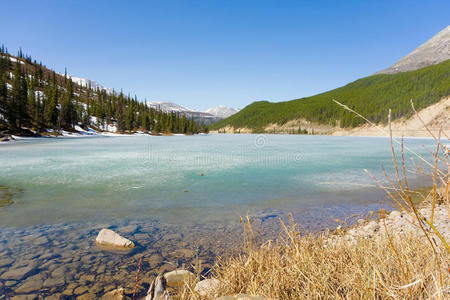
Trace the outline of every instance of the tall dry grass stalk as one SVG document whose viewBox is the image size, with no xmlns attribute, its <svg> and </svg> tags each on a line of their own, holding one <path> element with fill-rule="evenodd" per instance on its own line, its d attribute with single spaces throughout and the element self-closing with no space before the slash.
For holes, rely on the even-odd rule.
<svg viewBox="0 0 450 300">
<path fill-rule="evenodd" d="M 385 224 L 385 233 L 376 238 L 359 238 L 354 242 L 349 242 L 343 238 L 338 238 L 331 244 L 327 235 L 302 235 L 296 228 L 292 221 L 287 225 L 280 220 L 284 229 L 278 240 L 257 246 L 255 242 L 251 221 L 248 217 L 242 221 L 246 230 L 244 254 L 219 260 L 214 269 L 214 275 L 221 283 L 219 288 L 211 295 L 201 297 L 194 289 L 192 285 L 186 285 L 177 296 L 182 299 L 208 299 L 218 296 L 242 293 L 265 296 L 277 299 L 450 299 L 449 259 L 450 251 L 448 242 L 434 225 L 434 211 L 440 200 L 446 206 L 450 219 L 449 188 L 449 149 L 441 141 L 442 137 L 450 141 L 443 129 L 437 137 L 424 125 L 436 142 L 436 147 L 430 161 L 403 145 L 405 141 L 394 138 L 389 130 L 392 155 L 395 172 L 393 179 L 385 172 L 388 185 L 373 177 L 382 189 L 407 213 L 414 217 L 418 226 L 417 231 L 422 234 L 390 234 Z M 407 153 L 412 155 L 417 162 L 415 171 L 430 177 L 433 185 L 431 192 L 422 199 L 428 201 L 432 211 L 429 217 L 423 216 L 412 198 L 413 192 L 408 185 L 406 158 Z M 361 115 L 340 103 L 335 102 L 364 119 Z M 399 144 L 401 157 L 395 152 L 395 143 Z M 372 126 L 379 127 L 366 119 Z"/>
</svg>

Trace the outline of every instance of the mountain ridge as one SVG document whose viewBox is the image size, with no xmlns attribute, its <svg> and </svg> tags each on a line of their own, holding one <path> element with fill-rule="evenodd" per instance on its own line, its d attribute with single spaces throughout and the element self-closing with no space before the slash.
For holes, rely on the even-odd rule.
<svg viewBox="0 0 450 300">
<path fill-rule="evenodd" d="M 393 74 L 401 72 L 410 71 L 415 70 L 442 62 L 450 59 L 450 25 L 449 25 L 410 53 L 405 56 L 388 68 L 384 70 L 380 71 L 374 74 Z"/>
<path fill-rule="evenodd" d="M 216 106 L 203 111 L 191 109 L 170 101 L 145 101 L 148 105 L 156 109 L 160 109 L 166 112 L 175 112 L 184 114 L 189 117 L 193 117 L 198 119 L 208 124 L 230 116 L 239 111 L 239 110 L 221 105 Z M 70 75 L 67 75 L 73 82 L 83 87 L 96 89 L 98 88 L 104 90 L 108 93 L 112 93 L 115 91 L 110 88 L 104 86 L 93 80 L 74 76 Z M 65 76 L 64 74 L 60 74 L 58 75 Z"/>
<path fill-rule="evenodd" d="M 450 94 L 450 58 L 438 63 L 435 62 L 447 57 L 450 44 L 450 25 L 397 63 L 414 60 L 415 64 L 410 63 L 407 67 L 414 70 L 402 72 L 389 72 L 385 70 L 364 78 L 359 79 L 344 86 L 312 96 L 281 102 L 257 101 L 252 103 L 234 115 L 211 125 L 209 129 L 221 132 L 266 132 L 277 133 L 285 124 L 292 123 L 296 124 L 297 128 L 290 128 L 289 132 L 283 131 L 281 133 L 315 133 L 314 128 L 326 126 L 330 128 L 340 127 L 344 129 L 355 128 L 363 125 L 365 121 L 331 102 L 335 99 L 357 111 L 375 123 L 385 124 L 388 109 L 392 109 L 392 119 L 410 118 L 413 113 L 409 102 L 412 98 L 418 111 L 442 100 Z M 439 53 L 426 61 L 423 57 L 424 53 L 433 53 L 433 51 Z M 450 120 L 444 120 L 444 124 L 450 125 Z M 429 64 L 423 68 L 419 68 L 420 64 Z M 307 130 L 300 126 L 309 126 Z"/>
</svg>

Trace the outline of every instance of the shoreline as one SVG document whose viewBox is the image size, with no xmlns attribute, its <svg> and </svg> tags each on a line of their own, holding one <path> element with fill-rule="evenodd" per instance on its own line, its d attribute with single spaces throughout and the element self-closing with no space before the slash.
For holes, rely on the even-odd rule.
<svg viewBox="0 0 450 300">
<path fill-rule="evenodd" d="M 214 275 L 199 281 L 187 282 L 179 295 L 188 295 L 188 299 L 226 299 L 254 299 L 265 300 L 290 298 L 315 299 L 321 296 L 344 298 L 366 295 L 362 298 L 376 295 L 381 298 L 404 297 L 411 298 L 415 295 L 442 295 L 448 295 L 448 251 L 445 241 L 450 241 L 450 212 L 446 203 L 444 194 L 440 194 L 442 203 L 437 203 L 433 209 L 431 203 L 422 204 L 418 211 L 428 220 L 432 219 L 434 230 L 423 221 L 420 227 L 417 218 L 404 210 L 395 210 L 375 220 L 359 220 L 355 226 L 343 229 L 339 227 L 333 232 L 317 237 L 301 235 L 294 227 L 284 229 L 286 237 L 266 246 L 253 246 L 250 241 L 245 255 L 220 261 L 216 266 Z M 424 276 L 439 277 L 440 273 L 441 287 L 435 285 L 436 281 L 426 281 Z M 395 287 L 390 292 L 386 292 L 381 283 L 391 280 L 388 286 Z M 312 280 L 318 280 L 332 286 L 329 290 Z M 265 278 L 276 278 L 276 283 L 265 282 Z M 417 274 L 411 279 L 407 272 Z M 338 288 L 345 288 L 345 293 L 340 293 Z M 237 294 L 245 294 L 249 296 L 239 298 Z M 380 278 L 379 283 L 375 284 L 376 276 Z M 403 268 L 405 264 L 409 266 L 406 272 Z M 375 289 L 375 285 L 381 285 L 381 289 Z M 429 255 L 438 255 L 433 260 Z M 299 276 L 306 280 L 298 281 Z M 355 271 L 345 273 L 346 269 Z M 319 268 L 314 268 L 315 264 L 319 264 Z M 335 267 L 335 273 L 329 271 Z M 434 272 L 430 276 L 426 272 Z"/>
<path fill-rule="evenodd" d="M 200 262 L 202 278 L 209 278 L 218 258 L 234 257 L 243 251 L 242 242 L 245 238 L 244 229 L 237 223 L 231 227 L 226 227 L 209 224 L 204 228 L 210 231 L 210 247 L 194 241 L 199 240 L 205 241 L 205 232 L 193 230 L 197 227 L 176 227 L 166 230 L 157 222 L 146 220 L 143 223 L 129 220 L 119 224 L 109 223 L 90 224 L 80 231 L 72 224 L 32 226 L 33 230 L 25 228 L 10 229 L 19 233 L 22 237 L 14 237 L 5 233 L 5 228 L 0 229 L 0 234 L 3 240 L 14 240 L 17 246 L 31 243 L 26 253 L 19 255 L 22 267 L 28 257 L 36 256 L 29 250 L 43 247 L 43 251 L 39 254 L 45 261 L 38 263 L 32 258 L 30 273 L 22 280 L 11 286 L 11 278 L 4 282 L 7 295 L 29 295 L 35 293 L 32 289 L 41 286 L 38 292 L 44 295 L 76 297 L 74 296 L 97 297 L 122 287 L 126 295 L 131 296 L 137 262 L 144 255 L 144 261 L 138 295 L 144 296 L 153 278 L 159 273 L 164 274 L 173 270 L 186 269 L 196 272 L 195 266 Z M 94 240 L 101 228 L 110 228 L 137 243 L 138 247 L 131 251 L 121 253 L 106 251 L 95 245 Z M 361 232 L 367 234 L 371 230 L 378 232 L 380 227 L 375 227 L 373 222 L 381 222 L 382 218 L 370 219 L 370 212 L 359 217 L 367 216 L 365 221 L 355 220 L 355 226 L 350 226 L 344 231 L 340 228 L 327 227 L 312 234 L 319 236 L 330 233 L 332 237 L 344 238 L 348 232 Z M 256 232 L 260 232 L 259 225 L 271 226 L 271 237 L 262 235 L 257 237 L 258 245 L 263 245 L 269 240 L 276 241 L 282 231 L 278 215 L 266 213 L 251 219 Z M 0 260 L 0 275 L 4 270 L 5 258 L 8 268 L 18 264 L 10 261 L 8 266 L 8 252 L 0 248 L 3 260 Z M 52 274 L 59 274 L 60 270 L 66 270 L 61 280 L 53 282 Z M 120 275 L 113 273 L 111 268 L 126 271 Z M 220 254 L 211 249 L 213 246 L 224 251 Z M 353 234 L 347 241 L 355 240 L 359 234 Z M 101 277 L 99 271 L 104 269 L 108 275 Z M 64 232 L 59 239 L 54 233 L 61 231 Z M 399 210 L 393 209 L 388 216 L 396 214 Z M 282 218 L 286 223 L 289 219 L 287 215 Z M 82 266 L 88 262 L 88 269 Z M 232 241 L 225 236 L 234 237 Z M 191 236 L 186 236 L 186 232 L 190 232 Z M 9 252 L 12 256 L 18 253 Z M 95 251 L 90 254 L 88 249 Z M 5 279 L 0 276 L 0 282 Z M 69 252 L 62 250 L 68 248 Z M 11 294 L 16 288 L 17 292 Z M 48 235 L 45 230 L 50 230 Z M 52 243 L 51 248 L 47 243 Z M 57 284 L 52 288 L 53 283 Z"/>
<path fill-rule="evenodd" d="M 47 296 L 56 295 L 73 297 L 87 295 L 98 297 L 114 288 L 124 287 L 126 294 L 130 294 L 139 258 L 144 256 L 140 286 L 140 295 L 143 295 L 148 288 L 151 279 L 159 273 L 165 273 L 176 269 L 185 268 L 196 271 L 190 267 L 200 262 L 202 276 L 207 276 L 219 257 L 232 257 L 242 252 L 242 242 L 244 238 L 244 231 L 238 219 L 231 225 L 206 224 L 202 227 L 195 225 L 190 226 L 170 224 L 165 225 L 157 221 L 132 219 L 118 222 L 80 223 L 81 227 L 73 223 L 50 225 L 46 224 L 15 228 L 0 228 L 1 240 L 13 242 L 6 247 L 0 247 L 1 256 L 0 263 L 0 282 L 4 282 L 3 293 L 12 296 L 38 293 Z M 101 228 L 110 228 L 139 245 L 135 249 L 125 252 L 106 251 L 95 245 L 95 237 Z M 251 218 L 259 233 L 256 237 L 258 243 L 276 239 L 281 229 L 278 217 L 288 221 L 288 215 L 264 213 Z M 32 268 L 29 274 L 25 274 L 23 279 L 15 280 L 15 269 L 24 267 Z M 318 233 L 327 231 L 328 226 L 313 232 Z M 61 270 L 66 270 L 64 275 L 56 275 Z M 98 270 L 106 270 L 105 276 Z M 9 272 L 6 277 L 2 277 L 5 272 Z M 336 224 L 330 218 L 330 224 Z"/>
</svg>

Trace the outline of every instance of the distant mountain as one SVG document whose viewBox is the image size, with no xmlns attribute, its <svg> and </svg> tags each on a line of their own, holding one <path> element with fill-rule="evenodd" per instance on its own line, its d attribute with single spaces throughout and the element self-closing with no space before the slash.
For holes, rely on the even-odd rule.
<svg viewBox="0 0 450 300">
<path fill-rule="evenodd" d="M 390 67 L 376 74 L 393 74 L 401 72 L 416 70 L 422 68 L 442 62 L 450 59 L 450 26 L 448 26 L 409 54 L 401 59 Z"/>
<path fill-rule="evenodd" d="M 221 118 L 226 118 L 238 112 L 239 110 L 229 107 L 224 107 L 226 106 L 218 105 L 220 106 L 213 107 L 206 110 L 205 112 L 210 114 L 216 117 Z"/>
<path fill-rule="evenodd" d="M 142 132 L 154 134 L 186 133 L 190 134 L 207 131 L 202 118 L 216 119 L 212 115 L 191 110 L 172 103 L 160 102 L 145 103 L 122 93 L 114 92 L 92 80 L 68 75 L 59 74 L 32 59 L 31 56 L 24 56 L 21 51 L 16 57 L 8 53 L 4 47 L 0 47 L 0 133 L 24 135 L 57 135 L 66 132 L 78 133 L 82 131 L 89 135 L 95 131 L 103 131 L 125 133 Z"/>
<path fill-rule="evenodd" d="M 190 109 L 177 104 L 172 102 L 148 102 L 146 103 L 152 107 L 168 112 L 174 111 L 175 112 L 195 112 L 195 110 Z"/>
<path fill-rule="evenodd" d="M 159 109 L 165 112 L 175 112 L 183 114 L 189 117 L 194 117 L 195 120 L 206 124 L 210 124 L 227 117 L 237 112 L 235 109 L 222 106 L 218 106 L 210 109 L 205 112 L 199 111 L 194 110 L 180 105 L 172 102 L 164 101 L 159 102 L 157 101 L 151 101 L 146 103 L 151 107 L 155 109 Z M 112 93 L 113 90 L 102 85 L 93 80 L 78 77 L 70 75 L 68 75 L 74 83 L 80 86 L 87 88 L 97 89 L 104 90 L 108 93 Z M 210 113 L 209 110 L 213 110 L 211 111 L 215 113 Z M 63 73 L 59 75 L 64 76 Z"/>
</svg>

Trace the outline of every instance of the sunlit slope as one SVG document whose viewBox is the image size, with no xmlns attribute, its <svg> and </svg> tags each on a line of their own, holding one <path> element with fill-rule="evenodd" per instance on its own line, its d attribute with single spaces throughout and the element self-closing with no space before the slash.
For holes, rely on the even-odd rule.
<svg viewBox="0 0 450 300">
<path fill-rule="evenodd" d="M 211 125 L 211 129 L 218 129 L 228 126 L 237 128 L 261 129 L 270 124 L 283 124 L 290 120 L 303 119 L 320 124 L 333 125 L 339 125 L 343 127 L 355 127 L 363 123 L 364 121 L 341 108 L 332 101 L 334 99 L 351 107 L 373 121 L 383 123 L 387 121 L 387 110 L 392 109 L 393 119 L 408 117 L 412 114 L 409 99 L 413 99 L 416 108 L 421 109 L 437 102 L 444 97 L 450 95 L 450 59 L 439 64 L 408 72 L 393 74 L 377 74 L 357 80 L 342 87 L 317 95 L 284 102 L 273 103 L 266 101 L 260 101 L 252 103 L 234 115 Z"/>
</svg>

